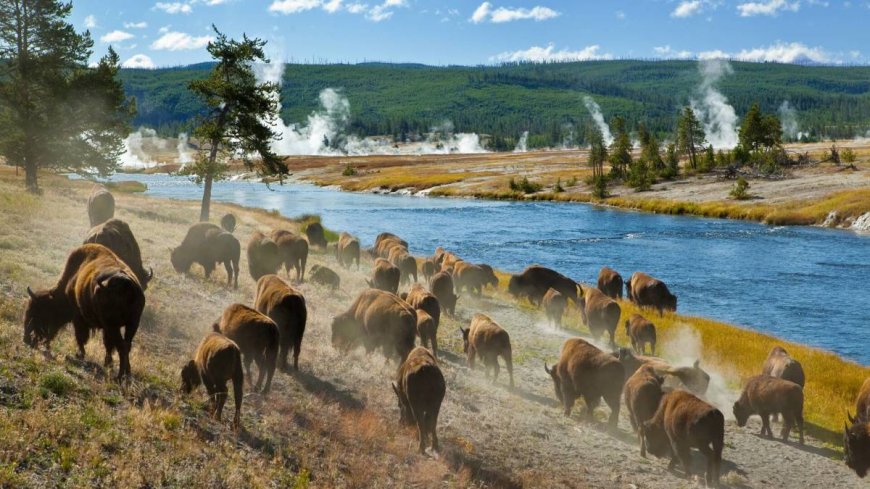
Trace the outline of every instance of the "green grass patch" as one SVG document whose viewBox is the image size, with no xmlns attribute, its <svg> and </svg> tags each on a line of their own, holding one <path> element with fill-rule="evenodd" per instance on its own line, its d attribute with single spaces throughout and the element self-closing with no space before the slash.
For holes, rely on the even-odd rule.
<svg viewBox="0 0 870 489">
<path fill-rule="evenodd" d="M 47 397 L 49 393 L 53 394 L 59 397 L 65 397 L 76 389 L 76 382 L 63 372 L 57 371 L 52 371 L 41 376 L 39 380 L 39 386 L 43 397 Z"/>
</svg>

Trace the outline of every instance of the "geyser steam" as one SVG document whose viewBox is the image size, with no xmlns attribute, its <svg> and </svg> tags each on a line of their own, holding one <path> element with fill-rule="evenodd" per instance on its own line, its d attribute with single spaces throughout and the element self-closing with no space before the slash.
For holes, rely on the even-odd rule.
<svg viewBox="0 0 870 489">
<path fill-rule="evenodd" d="M 605 144 L 609 147 L 614 140 L 609 127 L 605 121 L 599 105 L 589 96 L 584 96 L 583 99 L 584 104 L 589 112 L 595 124 L 601 133 Z"/>
<path fill-rule="evenodd" d="M 727 99 L 717 88 L 717 84 L 724 76 L 734 73 L 729 61 L 718 59 L 699 61 L 699 70 L 702 77 L 702 81 L 698 89 L 698 99 L 691 99 L 691 107 L 703 123 L 708 143 L 717 149 L 730 149 L 738 145 L 738 119 L 734 108 L 729 104 Z"/>
</svg>

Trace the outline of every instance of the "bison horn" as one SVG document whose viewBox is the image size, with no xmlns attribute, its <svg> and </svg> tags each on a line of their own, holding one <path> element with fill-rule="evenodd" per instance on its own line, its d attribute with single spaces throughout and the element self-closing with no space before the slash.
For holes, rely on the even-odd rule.
<svg viewBox="0 0 870 489">
<path fill-rule="evenodd" d="M 28 285 L 26 289 L 28 294 L 32 299 L 34 299 L 36 298 L 35 294 L 29 286 Z"/>
<path fill-rule="evenodd" d="M 847 413 L 847 418 L 849 421 L 849 423 L 853 424 L 855 423 L 855 419 L 848 410 Z"/>
</svg>

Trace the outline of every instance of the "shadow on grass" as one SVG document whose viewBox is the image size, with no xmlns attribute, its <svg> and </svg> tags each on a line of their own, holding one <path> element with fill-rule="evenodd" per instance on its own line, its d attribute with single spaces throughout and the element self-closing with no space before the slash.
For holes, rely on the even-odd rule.
<svg viewBox="0 0 870 489">
<path fill-rule="evenodd" d="M 354 397 L 354 392 L 351 390 L 343 390 L 331 383 L 323 380 L 307 372 L 301 371 L 290 371 L 289 374 L 307 391 L 327 401 L 339 404 L 344 409 L 359 411 L 365 409 L 365 404 L 361 401 Z"/>
<path fill-rule="evenodd" d="M 450 469 L 457 473 L 467 472 L 469 476 L 473 479 L 483 483 L 487 487 L 511 489 L 519 489 L 523 487 L 523 483 L 505 472 L 501 469 L 486 467 L 483 460 L 468 452 L 453 439 L 442 444 L 440 451 L 440 455 Z"/>
</svg>

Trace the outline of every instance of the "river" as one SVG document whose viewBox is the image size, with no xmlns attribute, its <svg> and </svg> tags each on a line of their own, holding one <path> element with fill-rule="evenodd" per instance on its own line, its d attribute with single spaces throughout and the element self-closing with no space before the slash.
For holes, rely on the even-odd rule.
<svg viewBox="0 0 870 489">
<path fill-rule="evenodd" d="M 774 227 L 751 222 L 650 214 L 577 204 L 534 202 L 514 202 L 349 193 L 305 184 L 271 185 L 241 181 L 225 181 L 214 184 L 213 200 L 278 211 L 288 217 L 318 213 L 325 227 L 358 235 L 365 246 L 371 244 L 378 233 L 388 231 L 406 238 L 413 254 L 429 256 L 440 245 L 471 261 L 487 263 L 513 273 L 533 263 L 551 267 L 579 281 L 594 283 L 601 265 L 611 266 L 627 279 L 633 271 L 642 270 L 665 281 L 678 297 L 678 312 L 724 321 L 829 350 L 864 364 L 870 364 L 870 351 L 865 342 L 870 329 L 870 238 L 847 231 L 805 227 Z M 179 176 L 122 174 L 116 180 L 136 180 L 148 184 L 147 196 L 200 200 L 202 188 Z"/>
</svg>

